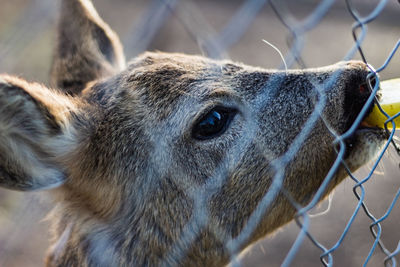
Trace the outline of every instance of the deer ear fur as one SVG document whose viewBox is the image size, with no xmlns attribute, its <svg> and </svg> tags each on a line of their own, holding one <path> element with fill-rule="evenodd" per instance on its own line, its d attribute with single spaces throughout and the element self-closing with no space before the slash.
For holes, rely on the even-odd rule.
<svg viewBox="0 0 400 267">
<path fill-rule="evenodd" d="M 79 94 L 85 87 L 87 83 L 100 78 L 109 76 L 121 70 L 125 67 L 125 61 L 122 46 L 117 35 L 111 29 L 99 16 L 90 0 L 62 0 L 61 7 L 61 15 L 59 25 L 57 45 L 55 50 L 51 72 L 51 78 L 52 86 L 73 95 Z"/>
<path fill-rule="evenodd" d="M 53 188 L 62 184 L 66 177 L 65 171 L 58 162 L 57 159 L 66 148 L 70 149 L 75 141 L 73 131 L 69 121 L 76 106 L 70 97 L 56 93 L 38 84 L 28 83 L 18 78 L 7 76 L 0 76 L 0 186 L 5 188 L 24 191 Z"/>
</svg>

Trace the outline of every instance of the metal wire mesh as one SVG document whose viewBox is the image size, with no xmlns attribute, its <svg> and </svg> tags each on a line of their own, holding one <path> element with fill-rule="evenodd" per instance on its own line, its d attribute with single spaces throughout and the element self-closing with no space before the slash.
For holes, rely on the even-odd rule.
<svg viewBox="0 0 400 267">
<path fill-rule="evenodd" d="M 290 197 L 282 186 L 285 167 L 294 157 L 309 134 L 314 124 L 319 117 L 326 103 L 323 94 L 313 113 L 309 118 L 304 127 L 285 154 L 272 163 L 275 169 L 274 180 L 268 192 L 260 202 L 240 234 L 226 245 L 231 253 L 232 264 L 239 265 L 237 255 L 241 246 L 250 236 L 261 219 L 262 215 L 266 213 L 272 202 L 282 190 L 297 210 L 296 221 L 301 231 L 281 266 L 289 266 L 303 241 L 307 237 L 322 251 L 321 260 L 325 266 L 332 266 L 333 262 L 332 254 L 341 244 L 361 207 L 372 222 L 370 228 L 374 241 L 369 253 L 365 260 L 364 265 L 366 265 L 378 245 L 381 250 L 386 254 L 385 264 L 397 265 L 394 256 L 398 252 L 399 248 L 392 252 L 386 249 L 380 237 L 382 228 L 380 224 L 390 213 L 399 196 L 400 189 L 396 194 L 386 213 L 381 218 L 376 218 L 369 212 L 364 200 L 364 185 L 370 178 L 390 143 L 393 139 L 394 130 L 390 133 L 390 137 L 384 149 L 379 156 L 369 174 L 361 180 L 356 179 L 348 169 L 349 175 L 356 183 L 353 188 L 354 195 L 358 200 L 358 204 L 353 214 L 336 243 L 328 249 L 308 232 L 309 226 L 309 217 L 308 213 L 318 202 L 340 164 L 344 164 L 343 160 L 345 149 L 344 139 L 353 134 L 358 124 L 364 116 L 368 106 L 373 100 L 379 86 L 372 87 L 369 81 L 370 88 L 373 93 L 352 127 L 344 134 L 336 137 L 340 147 L 337 159 L 318 191 L 307 206 L 302 207 Z M 187 19 L 193 15 L 185 9 L 185 15 L 177 13 L 181 21 L 200 44 L 208 56 L 220 58 L 227 48 L 240 38 L 258 10 L 265 5 L 267 1 L 246 1 L 238 12 L 221 33 L 210 37 L 199 31 L 199 25 L 207 25 L 199 19 L 195 24 Z M 288 39 L 291 45 L 290 50 L 285 60 L 288 66 L 292 66 L 296 60 L 300 66 L 305 67 L 304 63 L 301 59 L 301 52 L 304 45 L 304 35 L 315 27 L 329 10 L 334 2 L 330 0 L 323 1 L 305 18 L 301 20 L 295 19 L 283 1 L 274 1 L 269 2 L 275 13 L 289 30 L 291 34 Z M 217 175 L 208 180 L 213 184 L 206 183 L 202 188 L 198 189 L 191 195 L 195 203 L 195 213 L 181 237 L 181 241 L 189 245 L 199 232 L 208 222 L 206 204 L 212 194 L 222 186 L 222 181 L 226 176 L 226 169 L 217 171 Z M 346 1 L 347 8 L 355 21 L 352 31 L 355 43 L 353 47 L 343 59 L 348 60 L 354 57 L 355 52 L 359 52 L 364 62 L 368 63 L 361 46 L 366 34 L 366 25 L 375 19 L 381 12 L 388 1 L 379 1 L 371 13 L 365 16 L 360 16 L 350 0 Z M 400 41 L 398 41 L 382 66 L 375 70 L 371 67 L 371 73 L 367 79 L 379 79 L 377 73 L 384 70 L 399 47 Z M 239 147 L 232 154 L 240 157 L 240 151 L 244 151 L 243 147 Z M 387 115 L 389 123 L 393 123 L 392 118 Z M 338 76 L 333 76 L 327 86 Z M 173 255 L 179 259 L 185 255 Z M 245 139 L 240 144 L 246 146 Z M 215 229 L 216 233 L 223 230 Z M 362 30 L 357 34 L 358 29 Z M 360 189 L 361 194 L 356 190 Z"/>
<path fill-rule="evenodd" d="M 321 252 L 320 260 L 324 266 L 334 266 L 334 253 L 342 244 L 360 213 L 364 212 L 370 222 L 371 242 L 369 252 L 363 260 L 363 267 L 368 264 L 373 254 L 379 249 L 387 256 L 382 264 L 389 266 L 397 266 L 396 257 L 400 252 L 400 240 L 397 248 L 391 250 L 386 247 L 382 238 L 382 222 L 389 217 L 400 195 L 400 189 L 393 195 L 393 199 L 382 216 L 374 215 L 368 208 L 365 199 L 366 192 L 365 184 L 369 182 L 379 163 L 391 145 L 398 149 L 394 141 L 395 130 L 389 131 L 390 137 L 368 174 L 359 179 L 348 170 L 349 177 L 354 181 L 352 190 L 357 203 L 340 236 L 336 237 L 332 245 L 323 244 L 310 232 L 310 211 L 317 205 L 336 171 L 344 162 L 345 145 L 344 139 L 353 134 L 366 112 L 368 104 L 372 103 L 379 87 L 379 74 L 389 66 L 400 45 L 400 38 L 383 60 L 383 65 L 371 67 L 367 81 L 372 93 L 365 107 L 360 113 L 352 127 L 343 135 L 333 134 L 339 147 L 336 160 L 322 184 L 307 206 L 302 206 L 293 199 L 283 186 L 285 168 L 297 153 L 308 136 L 326 104 L 325 89 L 331 87 L 339 72 L 335 75 L 319 89 L 320 97 L 315 109 L 290 147 L 283 155 L 272 162 L 275 173 L 273 182 L 269 190 L 262 199 L 239 235 L 227 243 L 226 247 L 230 252 L 232 264 L 240 267 L 241 261 L 238 257 L 241 245 L 249 238 L 263 215 L 268 212 L 271 204 L 279 193 L 283 193 L 297 210 L 295 219 L 299 229 L 299 233 L 283 261 L 282 266 L 296 266 L 294 259 L 305 240 L 309 239 Z M 307 65 L 302 56 L 306 43 L 306 35 L 318 26 L 335 4 L 335 0 L 324 0 L 314 4 L 314 9 L 301 19 L 290 9 L 291 1 L 265 0 L 249 0 L 243 1 L 237 11 L 220 31 L 214 29 L 196 5 L 196 1 L 160 0 L 152 0 L 147 9 L 127 32 L 123 39 L 129 55 L 135 56 L 148 48 L 162 26 L 171 15 L 176 18 L 203 53 L 212 58 L 227 58 L 231 47 L 240 40 L 262 9 L 271 9 L 288 32 L 287 43 L 289 48 L 284 57 L 288 67 L 298 66 L 305 69 Z M 185 227 L 179 240 L 171 249 L 167 257 L 174 257 L 177 261 L 185 255 L 180 248 L 189 246 L 204 227 L 212 223 L 206 204 L 213 194 L 221 188 L 229 170 L 235 167 L 252 138 L 254 127 L 249 127 L 238 142 L 238 144 L 224 160 L 211 179 L 201 186 L 188 193 L 194 201 L 194 213 Z M 16 34 L 0 35 L 4 41 L 0 43 L 0 70 L 12 70 L 11 58 L 19 48 L 16 43 L 27 34 L 33 38 L 37 38 L 52 18 L 55 7 L 52 0 L 43 0 L 30 3 L 19 21 L 14 25 Z M 361 15 L 356 7 L 357 2 L 346 0 L 345 7 L 354 21 L 351 31 L 355 42 L 342 60 L 350 60 L 358 54 L 365 63 L 369 64 L 368 55 L 362 48 L 367 35 L 367 25 L 378 18 L 386 6 L 399 4 L 394 1 L 383 0 L 370 3 L 373 7 L 367 14 Z M 215 226 L 211 228 L 217 236 L 225 237 L 225 230 Z M 392 120 L 399 115 L 388 117 L 387 124 L 395 124 Z M 374 87 L 371 82 L 374 79 L 378 81 Z M 25 25 L 37 25 L 30 28 Z"/>
</svg>

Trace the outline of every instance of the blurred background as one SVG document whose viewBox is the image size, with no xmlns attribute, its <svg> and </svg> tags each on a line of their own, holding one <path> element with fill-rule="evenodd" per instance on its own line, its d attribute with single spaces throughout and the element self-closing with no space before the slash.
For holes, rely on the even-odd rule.
<svg viewBox="0 0 400 267">
<path fill-rule="evenodd" d="M 284 55 L 288 55 L 288 30 L 276 15 L 267 1 L 211 0 L 170 1 L 170 8 L 160 8 L 160 0 L 93 0 L 94 4 L 102 17 L 119 34 L 124 45 L 126 56 L 130 59 L 145 50 L 155 50 L 228 57 L 233 60 L 265 68 L 278 68 L 283 63 L 277 52 L 261 40 L 266 40 L 280 49 Z M 0 73 L 7 73 L 20 76 L 31 81 L 38 81 L 48 85 L 48 76 L 55 37 L 59 0 L 0 0 Z M 30 267 L 43 266 L 43 259 L 49 243 L 48 222 L 44 219 L 53 204 L 39 193 L 23 193 L 0 190 L 0 267 L 25 266 Z M 304 49 L 300 52 L 305 67 L 315 67 L 332 64 L 343 59 L 354 44 L 351 28 L 354 21 L 347 9 L 344 1 L 337 1 L 319 23 L 305 35 Z M 352 191 L 354 182 L 349 179 L 338 186 L 333 195 L 329 211 L 312 218 L 310 228 L 312 235 L 327 248 L 336 243 L 357 206 L 357 200 Z M 384 63 L 400 36 L 400 5 L 396 0 L 391 0 L 377 18 L 368 25 L 368 31 L 362 46 L 368 62 L 377 69 Z M 391 147 L 375 173 L 365 185 L 367 207 L 376 218 L 382 217 L 386 211 L 400 186 L 400 158 Z M 242 266 L 280 266 L 300 231 L 297 225 L 292 222 L 278 232 L 253 246 L 241 259 Z M 375 241 L 369 230 L 370 219 L 361 210 L 342 244 L 333 254 L 335 266 L 361 266 Z M 382 222 L 382 240 L 390 251 L 395 250 L 400 239 L 399 223 L 400 217 L 400 208 L 397 202 L 388 218 Z M 321 266 L 319 249 L 306 238 L 291 266 Z M 320 1 L 314 0 L 284 0 L 294 17 L 300 20 L 311 14 Z M 400 78 L 400 55 L 398 51 L 384 71 L 380 73 L 381 79 Z M 378 0 L 357 0 L 352 2 L 356 11 L 362 15 L 369 14 L 379 2 Z M 367 266 L 383 266 L 384 254 L 377 248 Z M 220 48 L 214 46 L 208 41 L 217 36 L 222 40 L 224 53 L 213 53 Z M 248 19 L 243 13 L 234 16 L 248 2 L 254 2 L 247 10 L 255 10 Z M 325 201 L 310 213 L 317 214 L 327 209 L 329 201 Z M 365 178 L 372 164 L 354 174 L 359 179 Z M 237 36 L 224 34 L 237 29 Z M 361 59 L 357 53 L 354 58 Z M 291 68 L 300 67 L 295 64 Z"/>
</svg>

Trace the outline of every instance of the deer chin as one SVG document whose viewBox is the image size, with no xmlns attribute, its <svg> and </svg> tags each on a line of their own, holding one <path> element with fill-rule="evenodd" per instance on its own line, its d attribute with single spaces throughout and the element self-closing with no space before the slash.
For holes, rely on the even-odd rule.
<svg viewBox="0 0 400 267">
<path fill-rule="evenodd" d="M 388 138 L 388 135 L 384 129 L 370 127 L 363 122 L 358 128 L 352 136 L 345 140 L 346 148 L 345 162 L 351 171 L 355 171 L 356 170 L 365 164 L 374 159 L 378 156 L 385 143 Z"/>
</svg>

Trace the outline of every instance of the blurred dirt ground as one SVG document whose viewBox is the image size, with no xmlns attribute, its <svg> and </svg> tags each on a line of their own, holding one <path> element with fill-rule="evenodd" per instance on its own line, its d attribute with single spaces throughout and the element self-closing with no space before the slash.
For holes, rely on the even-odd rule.
<svg viewBox="0 0 400 267">
<path fill-rule="evenodd" d="M 55 33 L 57 1 L 31 0 L 0 0 L 0 71 L 21 76 L 27 79 L 47 84 Z M 41 199 L 40 193 L 23 193 L 0 190 L 0 267 L 43 266 L 43 260 L 48 243 L 48 223 L 43 219 L 51 208 L 51 202 Z M 352 19 L 345 7 L 344 1 L 338 1 L 318 26 L 306 35 L 306 42 L 302 57 L 308 68 L 331 64 L 341 60 L 353 45 L 351 31 Z M 288 51 L 286 40 L 288 32 L 272 11 L 270 6 L 266 5 L 253 21 L 242 38 L 228 51 L 231 59 L 252 65 L 268 68 L 275 68 L 281 65 L 281 59 L 274 50 L 260 40 L 265 39 L 281 49 L 285 55 Z M 311 220 L 310 231 L 321 243 L 328 247 L 332 246 L 338 239 L 358 203 L 352 192 L 353 182 L 348 179 L 335 190 L 329 212 Z M 134 56 L 138 49 L 132 43 L 133 33 L 143 26 L 139 22 L 149 6 L 150 1 L 140 0 L 94 0 L 95 5 L 101 15 L 121 37 L 124 44 L 132 44 L 124 48 L 127 56 Z M 379 67 L 386 59 L 400 35 L 400 4 L 392 0 L 378 18 L 370 24 L 363 48 L 368 61 L 375 67 Z M 376 218 L 382 216 L 400 186 L 399 156 L 393 151 L 389 151 L 378 168 L 379 174 L 375 175 L 366 184 L 366 203 Z M 279 266 L 289 250 L 299 232 L 299 228 L 292 222 L 272 236 L 258 243 L 243 256 L 242 266 Z M 333 253 L 335 266 L 361 266 L 374 242 L 369 230 L 369 219 L 361 211 L 341 247 Z M 161 27 L 147 49 L 194 54 L 204 54 L 197 43 L 186 30 L 179 19 L 172 15 Z M 221 1 L 198 0 L 192 1 L 196 14 L 200 15 L 218 33 L 244 1 L 228 0 Z M 383 222 L 382 240 L 390 250 L 394 250 L 400 238 L 398 223 L 400 216 L 400 208 L 397 203 L 388 219 Z M 305 240 L 293 262 L 292 266 L 321 266 L 319 258 L 320 252 L 310 241 Z M 296 1 L 287 1 L 296 17 L 301 18 L 312 12 L 318 1 L 306 0 Z M 383 79 L 400 77 L 400 53 L 397 53 L 386 70 L 380 74 Z M 361 14 L 368 14 L 379 1 L 368 0 L 352 1 Z M 377 249 L 368 266 L 383 266 L 384 255 Z M 355 174 L 359 178 L 364 178 L 368 170 L 368 166 Z M 314 213 L 318 213 L 326 208 L 328 202 L 323 202 Z M 39 8 L 34 12 L 29 12 L 35 8 Z M 205 25 L 198 25 L 199 29 Z"/>
</svg>

